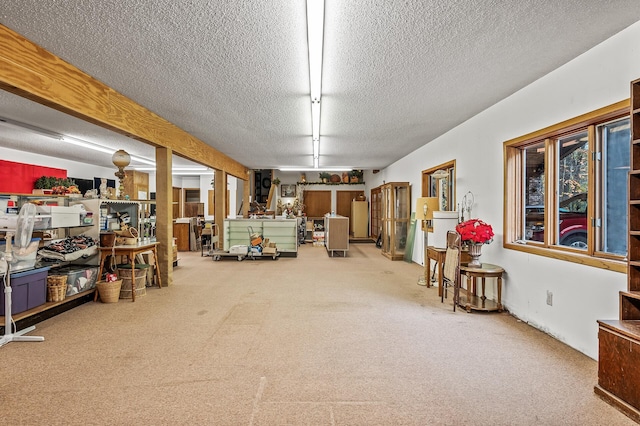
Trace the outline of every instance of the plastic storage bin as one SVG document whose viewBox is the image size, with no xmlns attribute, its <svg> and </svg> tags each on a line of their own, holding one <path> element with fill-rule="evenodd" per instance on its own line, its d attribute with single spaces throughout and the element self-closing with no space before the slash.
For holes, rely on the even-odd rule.
<svg viewBox="0 0 640 426">
<path fill-rule="evenodd" d="M 67 275 L 67 285 L 66 296 L 71 296 L 81 292 L 95 288 L 96 280 L 97 282 L 98 266 L 67 266 L 56 270 L 55 275 Z"/>
<path fill-rule="evenodd" d="M 11 274 L 10 281 L 12 289 L 12 314 L 16 314 L 39 306 L 46 302 L 46 284 L 49 267 L 45 267 Z M 5 305 L 4 288 L 2 288 L 2 293 L 0 299 L 0 315 L 4 316 L 5 312 Z"/>
</svg>

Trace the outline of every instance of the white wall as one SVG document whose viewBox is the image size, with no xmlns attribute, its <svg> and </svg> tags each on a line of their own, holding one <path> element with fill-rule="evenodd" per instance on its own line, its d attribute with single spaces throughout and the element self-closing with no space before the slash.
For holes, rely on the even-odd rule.
<svg viewBox="0 0 640 426">
<path fill-rule="evenodd" d="M 403 158 L 377 174 L 366 173 L 367 191 L 385 181 L 412 181 L 412 205 L 414 209 L 421 190 L 421 171 L 452 159 L 456 160 L 457 202 L 468 191 L 472 191 L 476 201 L 472 216 L 479 217 L 492 225 L 496 234 L 494 242 L 483 247 L 483 260 L 499 264 L 506 269 L 503 296 L 504 306 L 514 315 L 595 359 L 598 352 L 596 319 L 616 319 L 619 313 L 618 292 L 627 288 L 625 274 L 510 250 L 503 249 L 503 142 L 562 121 L 628 98 L 631 81 L 640 77 L 640 21 L 577 58 Z M 414 250 L 414 261 L 422 264 L 422 249 Z M 546 305 L 546 291 L 553 292 L 553 306 Z M 422 241 L 422 235 L 418 230 L 417 241 Z"/>
</svg>

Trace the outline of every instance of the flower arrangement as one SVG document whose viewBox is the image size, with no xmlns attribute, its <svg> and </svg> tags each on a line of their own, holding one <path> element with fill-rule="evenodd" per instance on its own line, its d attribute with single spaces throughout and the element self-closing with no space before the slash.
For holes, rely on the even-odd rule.
<svg viewBox="0 0 640 426">
<path fill-rule="evenodd" d="M 461 236 L 461 240 L 466 243 L 473 244 L 489 244 L 493 239 L 494 234 L 491 225 L 484 222 L 479 219 L 471 219 L 461 223 L 456 226 L 456 230 Z"/>
</svg>

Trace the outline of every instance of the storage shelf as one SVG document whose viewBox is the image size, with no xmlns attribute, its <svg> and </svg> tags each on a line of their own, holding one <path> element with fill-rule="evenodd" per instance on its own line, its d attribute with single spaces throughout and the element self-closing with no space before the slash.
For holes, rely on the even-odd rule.
<svg viewBox="0 0 640 426">
<path fill-rule="evenodd" d="M 63 300 L 58 302 L 47 302 L 44 304 L 23 312 L 16 314 L 12 315 L 13 320 L 16 322 L 28 317 L 33 316 L 48 310 L 65 304 L 73 301 L 87 295 L 95 293 L 95 288 L 81 292 L 74 295 L 68 296 Z M 4 324 L 4 316 L 0 316 L 0 323 Z"/>
<path fill-rule="evenodd" d="M 632 298 L 633 299 L 640 300 L 640 291 L 625 291 L 621 293 L 624 297 Z"/>
<path fill-rule="evenodd" d="M 640 422 L 640 392 L 636 384 L 640 382 L 640 240 L 640 211 L 638 207 L 640 203 L 640 79 L 631 82 L 631 97 L 632 113 L 630 118 L 631 138 L 629 185 L 627 194 L 629 202 L 628 235 L 629 237 L 627 291 L 620 292 L 619 320 L 599 320 L 599 328 L 598 383 L 594 389 L 605 401 L 617 408 L 633 419 Z"/>
</svg>

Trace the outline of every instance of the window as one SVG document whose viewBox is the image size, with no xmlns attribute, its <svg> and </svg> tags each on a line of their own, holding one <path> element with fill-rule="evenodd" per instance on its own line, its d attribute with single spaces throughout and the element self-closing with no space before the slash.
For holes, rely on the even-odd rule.
<svg viewBox="0 0 640 426">
<path fill-rule="evenodd" d="M 603 252 L 621 255 L 627 255 L 627 219 L 628 215 L 627 202 L 628 181 L 627 176 L 630 166 L 630 119 L 618 120 L 598 126 L 597 131 L 602 143 L 600 158 L 600 173 L 602 177 L 602 183 L 603 203 L 601 232 L 598 238 L 602 238 Z"/>
<path fill-rule="evenodd" d="M 622 263 L 627 251 L 627 177 L 630 155 L 629 101 L 624 101 L 513 140 L 505 142 L 505 247 L 621 271 L 626 270 Z"/>
</svg>

